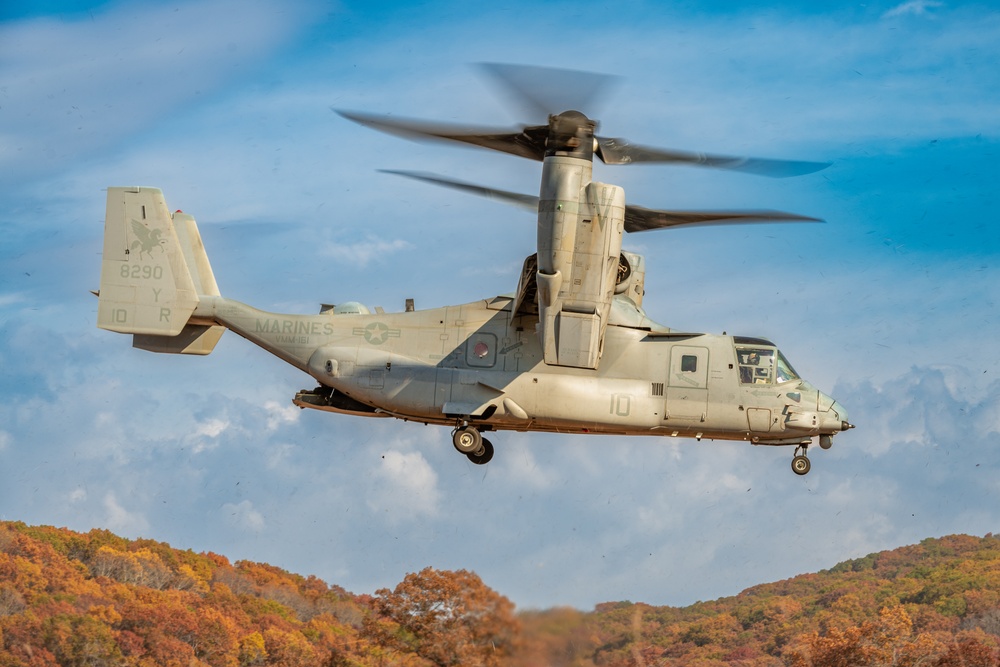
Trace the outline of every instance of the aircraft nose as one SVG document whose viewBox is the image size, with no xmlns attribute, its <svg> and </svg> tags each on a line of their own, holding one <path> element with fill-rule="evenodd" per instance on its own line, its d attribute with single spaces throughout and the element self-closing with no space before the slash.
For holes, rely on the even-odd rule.
<svg viewBox="0 0 1000 667">
<path fill-rule="evenodd" d="M 841 404 L 831 397 L 821 392 L 819 394 L 819 403 L 818 407 L 822 416 L 822 428 L 834 431 L 845 431 L 855 427 L 848 420 L 848 415 L 847 411 Z"/>
<path fill-rule="evenodd" d="M 854 428 L 854 425 L 849 422 L 847 410 L 842 405 L 835 401 L 831 409 L 831 412 L 838 416 L 840 421 L 840 430 L 845 431 Z"/>
</svg>

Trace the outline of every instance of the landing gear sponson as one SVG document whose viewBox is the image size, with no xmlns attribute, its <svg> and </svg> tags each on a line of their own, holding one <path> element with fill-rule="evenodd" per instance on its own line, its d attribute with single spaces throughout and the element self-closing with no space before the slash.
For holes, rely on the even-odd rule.
<svg viewBox="0 0 1000 667">
<path fill-rule="evenodd" d="M 488 439 L 483 438 L 479 430 L 467 424 L 455 429 L 452 434 L 453 443 L 456 450 L 467 457 L 474 464 L 483 465 L 492 460 L 494 453 L 494 447 Z M 802 476 L 810 472 L 811 468 L 811 463 L 808 457 L 808 448 L 810 443 L 806 442 L 797 446 L 791 464 L 792 471 L 796 474 Z M 825 440 L 821 437 L 820 446 L 825 449 L 829 448 L 829 437 Z"/>
</svg>

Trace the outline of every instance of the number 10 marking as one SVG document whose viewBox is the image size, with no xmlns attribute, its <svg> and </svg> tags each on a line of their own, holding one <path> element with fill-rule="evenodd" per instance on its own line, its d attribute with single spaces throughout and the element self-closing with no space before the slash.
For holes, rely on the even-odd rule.
<svg viewBox="0 0 1000 667">
<path fill-rule="evenodd" d="M 622 417 L 630 416 L 632 396 L 627 394 L 613 394 L 611 397 L 610 413 Z"/>
</svg>

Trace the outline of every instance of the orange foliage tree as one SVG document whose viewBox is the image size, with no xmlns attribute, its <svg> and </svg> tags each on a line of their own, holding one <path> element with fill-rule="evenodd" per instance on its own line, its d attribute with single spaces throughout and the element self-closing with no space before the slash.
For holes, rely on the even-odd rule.
<svg viewBox="0 0 1000 667">
<path fill-rule="evenodd" d="M 385 644 L 410 651 L 439 667 L 474 666 L 497 667 L 512 651 L 519 628 L 512 601 L 487 587 L 476 574 L 465 570 L 451 571 L 426 568 L 420 572 L 408 574 L 393 590 L 383 589 L 375 592 L 374 607 L 379 618 L 369 619 L 365 633 Z"/>
<path fill-rule="evenodd" d="M 824 637 L 814 632 L 807 640 L 808 650 L 794 653 L 791 664 L 795 667 L 915 667 L 934 664 L 946 648 L 928 633 L 914 634 L 912 620 L 904 608 L 897 606 L 882 608 L 877 620 L 864 622 L 859 626 L 842 629 L 832 628 Z"/>
</svg>

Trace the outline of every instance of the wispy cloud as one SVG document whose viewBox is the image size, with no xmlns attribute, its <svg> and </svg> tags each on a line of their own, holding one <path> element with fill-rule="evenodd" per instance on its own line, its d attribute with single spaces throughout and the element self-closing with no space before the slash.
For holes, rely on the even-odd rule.
<svg viewBox="0 0 1000 667">
<path fill-rule="evenodd" d="M 883 18 L 889 18 L 908 15 L 921 16 L 925 16 L 932 15 L 932 10 L 944 7 L 945 3 L 934 0 L 910 0 L 890 9 L 883 14 Z"/>
<path fill-rule="evenodd" d="M 18 304 L 23 303 L 27 300 L 26 296 L 22 293 L 6 293 L 4 294 L 0 294 L 0 308 L 4 308 Z"/>
<path fill-rule="evenodd" d="M 120 503 L 114 491 L 109 491 L 104 495 L 103 504 L 106 514 L 103 524 L 112 530 L 128 536 L 137 536 L 149 530 L 149 523 L 141 511 L 128 510 Z"/>
<path fill-rule="evenodd" d="M 255 509 L 252 501 L 248 500 L 243 500 L 238 503 L 226 503 L 221 507 L 221 511 L 227 522 L 238 529 L 250 531 L 254 533 L 259 533 L 266 528 L 266 521 L 263 515 Z"/>
<path fill-rule="evenodd" d="M 0 94 L 5 122 L 0 141 L 0 167 L 34 171 L 54 167 L 77 157 L 81 152 L 114 145 L 157 120 L 177 112 L 200 95 L 209 95 L 226 82 L 240 77 L 308 23 L 309 12 L 304 4 L 261 2 L 250 5 L 232 0 L 213 0 L 207 3 L 186 1 L 166 7 L 151 3 L 121 3 L 68 22 L 52 17 L 0 23 L 0 39 L 6 56 L 0 60 Z"/>
<path fill-rule="evenodd" d="M 383 262 L 395 253 L 411 247 L 409 243 L 401 239 L 387 240 L 370 237 L 366 240 L 347 244 L 336 243 L 328 244 L 324 250 L 324 254 L 337 260 L 361 268 L 365 268 L 373 262 Z"/>
</svg>

